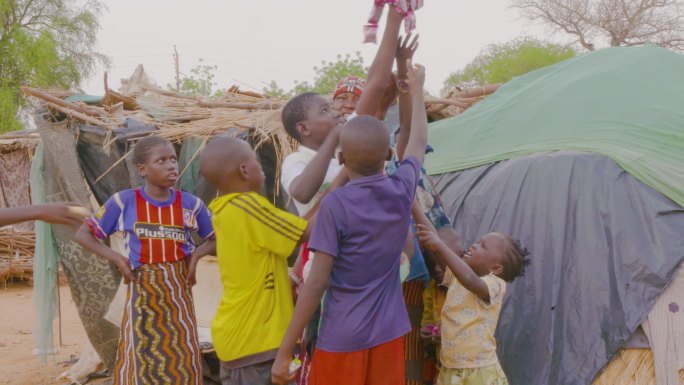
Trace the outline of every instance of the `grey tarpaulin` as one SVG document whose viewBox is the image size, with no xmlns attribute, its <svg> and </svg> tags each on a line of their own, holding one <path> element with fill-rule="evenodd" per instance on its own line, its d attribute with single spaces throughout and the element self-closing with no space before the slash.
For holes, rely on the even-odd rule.
<svg viewBox="0 0 684 385">
<path fill-rule="evenodd" d="M 436 187 L 442 197 L 445 208 L 465 246 L 491 231 L 501 231 L 519 239 L 530 252 L 532 264 L 525 275 L 509 285 L 496 334 L 499 358 L 512 385 L 589 384 L 645 318 L 658 296 L 671 280 L 676 267 L 684 258 L 684 209 L 635 179 L 608 158 L 597 154 L 565 152 L 554 152 L 531 155 L 435 177 Z"/>
</svg>

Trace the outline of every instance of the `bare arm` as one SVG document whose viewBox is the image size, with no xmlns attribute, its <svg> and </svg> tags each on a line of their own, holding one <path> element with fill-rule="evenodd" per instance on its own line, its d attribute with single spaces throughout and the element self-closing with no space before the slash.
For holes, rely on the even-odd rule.
<svg viewBox="0 0 684 385">
<path fill-rule="evenodd" d="M 186 261 L 188 265 L 188 275 L 187 273 L 188 282 L 191 286 L 196 284 L 196 268 L 198 263 L 201 258 L 207 255 L 216 255 L 216 239 L 212 239 L 206 241 L 201 245 L 195 249 L 187 259 Z"/>
<path fill-rule="evenodd" d="M 77 211 L 88 211 L 81 206 L 67 203 L 56 203 L 52 204 L 47 204 L 0 209 L 0 227 L 12 224 L 35 220 L 40 220 L 54 224 L 62 224 L 71 226 L 77 229 L 83 222 L 84 216 Z"/>
<path fill-rule="evenodd" d="M 300 175 L 293 179 L 289 187 L 289 192 L 290 196 L 299 202 L 305 203 L 309 203 L 318 191 L 323 183 L 331 160 L 334 156 L 339 141 L 339 137 L 341 126 L 338 126 L 329 134 L 318 149 L 316 154 L 310 162 L 306 166 Z"/>
<path fill-rule="evenodd" d="M 486 302 L 490 301 L 489 289 L 485 281 L 477 275 L 467 263 L 460 257 L 450 250 L 444 242 L 440 239 L 436 233 L 431 231 L 423 225 L 418 225 L 418 234 L 422 246 L 426 248 L 444 262 L 451 271 L 456 279 L 468 290 L 473 293 Z"/>
<path fill-rule="evenodd" d="M 329 193 L 340 187 L 345 185 L 349 180 L 349 175 L 345 165 L 340 171 L 328 187 L 323 193 L 321 197 L 309 211 L 302 216 L 303 218 L 308 219 L 312 218 L 318 210 L 322 201 L 323 197 Z"/>
<path fill-rule="evenodd" d="M 317 251 L 313 263 L 311 272 L 301 291 L 297 301 L 293 316 L 277 354 L 272 370 L 272 382 L 275 384 L 287 384 L 293 380 L 295 376 L 288 376 L 288 367 L 297 341 L 301 336 L 304 329 L 318 306 L 329 283 L 329 279 L 332 268 L 334 257 L 323 252 Z"/>
<path fill-rule="evenodd" d="M 408 68 L 408 74 L 412 103 L 411 126 L 409 138 L 404 153 L 404 158 L 414 156 L 422 165 L 424 158 L 425 150 L 427 143 L 427 118 L 424 101 L 423 86 L 425 79 L 425 70 L 423 66 L 417 65 L 414 66 L 410 60 L 407 64 Z"/>
<path fill-rule="evenodd" d="M 403 17 L 392 7 L 388 7 L 388 17 L 382 39 L 375 57 L 369 69 L 367 82 L 362 95 L 356 108 L 357 115 L 374 115 L 380 104 L 382 95 L 389 80 L 396 49 L 396 42 Z"/>
<path fill-rule="evenodd" d="M 82 225 L 75 234 L 74 240 L 86 249 L 93 253 L 105 258 L 115 264 L 124 278 L 125 284 L 135 279 L 126 258 L 94 237 L 90 230 L 86 225 Z"/>
<path fill-rule="evenodd" d="M 399 131 L 397 135 L 397 142 L 396 147 L 397 155 L 399 160 L 403 159 L 404 152 L 408 142 L 411 127 L 412 103 L 411 95 L 408 89 L 400 89 L 399 100 L 399 112 L 400 120 Z M 418 47 L 417 34 L 410 42 L 411 33 L 403 41 L 399 38 L 396 56 L 397 72 L 397 77 L 398 81 L 405 82 L 408 78 L 408 73 L 407 60 L 412 60 L 415 52 Z"/>
</svg>

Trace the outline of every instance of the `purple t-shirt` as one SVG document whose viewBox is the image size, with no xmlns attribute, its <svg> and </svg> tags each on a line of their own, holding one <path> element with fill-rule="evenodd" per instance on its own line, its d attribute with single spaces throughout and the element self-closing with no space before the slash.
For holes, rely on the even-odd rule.
<svg viewBox="0 0 684 385">
<path fill-rule="evenodd" d="M 410 157 L 403 161 L 395 174 L 391 176 L 380 174 L 353 180 L 343 187 L 332 192 L 323 199 L 309 244 L 310 250 L 327 253 L 335 257 L 332 269 L 329 286 L 324 297 L 317 349 L 330 352 L 352 352 L 370 348 L 400 337 L 410 331 L 410 325 L 402 293 L 399 271 L 401 254 L 408 233 L 411 213 L 420 167 L 417 159 Z"/>
</svg>

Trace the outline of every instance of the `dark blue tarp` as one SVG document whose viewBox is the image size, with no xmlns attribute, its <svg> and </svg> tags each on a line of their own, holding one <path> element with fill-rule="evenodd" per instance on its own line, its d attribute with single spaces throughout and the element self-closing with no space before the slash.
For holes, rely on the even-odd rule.
<svg viewBox="0 0 684 385">
<path fill-rule="evenodd" d="M 526 156 L 435 177 L 436 185 L 455 228 L 462 236 L 464 247 L 490 231 L 500 231 L 521 240 L 530 253 L 532 264 L 525 275 L 509 285 L 496 334 L 499 358 L 512 385 L 588 385 L 645 318 L 657 297 L 668 284 L 676 268 L 684 258 L 684 209 L 637 180 L 608 158 L 597 154 L 570 152 L 552 152 Z"/>
</svg>

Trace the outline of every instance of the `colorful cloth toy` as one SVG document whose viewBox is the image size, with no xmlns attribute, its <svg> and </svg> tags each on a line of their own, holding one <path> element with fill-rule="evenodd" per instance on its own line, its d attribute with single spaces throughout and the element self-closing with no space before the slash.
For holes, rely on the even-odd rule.
<svg viewBox="0 0 684 385">
<path fill-rule="evenodd" d="M 404 17 L 405 32 L 408 33 L 415 29 L 416 24 L 415 11 L 423 6 L 423 0 L 375 0 L 367 25 L 364 28 L 364 32 L 365 38 L 364 43 L 370 42 L 375 43 L 377 34 L 378 23 L 382 15 L 385 3 L 395 7 L 396 11 L 402 14 Z"/>
</svg>

